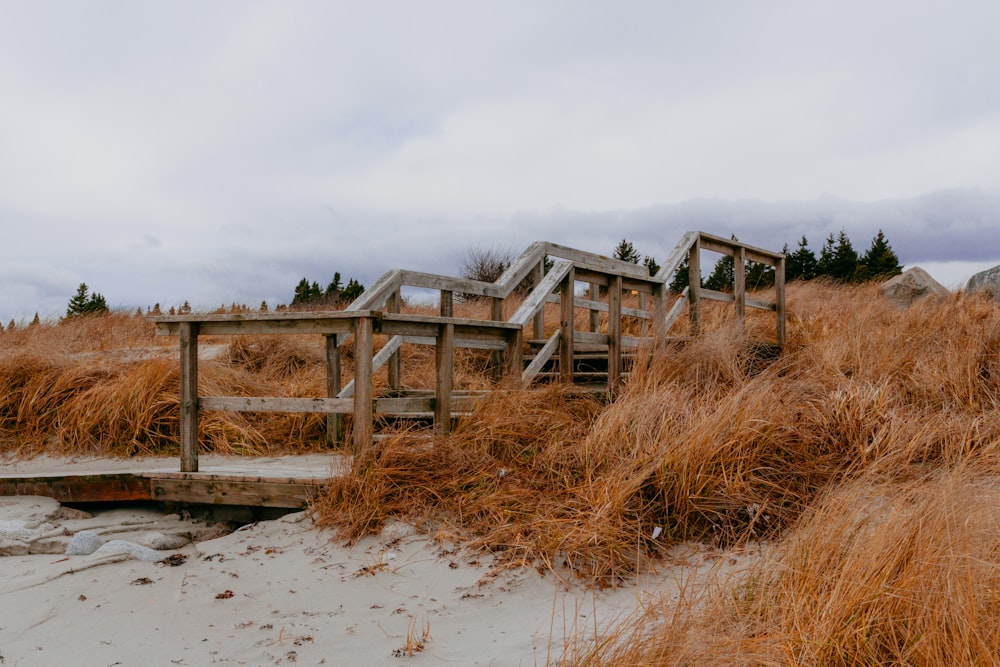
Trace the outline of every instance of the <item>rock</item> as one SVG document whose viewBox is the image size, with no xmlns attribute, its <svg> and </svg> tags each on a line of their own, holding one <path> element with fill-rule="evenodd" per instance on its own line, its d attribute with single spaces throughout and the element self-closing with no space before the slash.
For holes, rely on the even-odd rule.
<svg viewBox="0 0 1000 667">
<path fill-rule="evenodd" d="M 65 553 L 68 555 L 88 555 L 93 553 L 106 543 L 106 540 L 96 532 L 91 530 L 82 530 L 74 535 L 67 546 Z"/>
<path fill-rule="evenodd" d="M 120 554 L 127 554 L 138 560 L 149 562 L 157 562 L 165 558 L 161 552 L 134 543 L 121 540 L 112 540 L 102 545 L 95 553 Z"/>
<path fill-rule="evenodd" d="M 893 304 L 903 307 L 907 307 L 919 299 L 926 296 L 944 296 L 950 293 L 948 289 L 943 286 L 921 268 L 913 267 L 885 282 L 882 286 L 883 293 Z"/>
<path fill-rule="evenodd" d="M 1000 265 L 978 273 L 972 276 L 968 282 L 966 291 L 971 292 L 983 290 L 989 292 L 994 299 L 1000 301 Z"/>
<path fill-rule="evenodd" d="M 158 532 L 151 532 L 143 535 L 137 538 L 136 542 L 141 545 L 158 551 L 173 550 L 179 549 L 190 543 L 190 539 L 182 535 L 170 534 L 166 534 Z"/>
</svg>

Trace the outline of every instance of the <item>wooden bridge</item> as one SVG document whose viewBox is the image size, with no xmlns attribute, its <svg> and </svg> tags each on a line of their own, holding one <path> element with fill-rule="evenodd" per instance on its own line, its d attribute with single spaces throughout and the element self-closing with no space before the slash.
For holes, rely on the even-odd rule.
<svg viewBox="0 0 1000 667">
<path fill-rule="evenodd" d="M 642 266 L 549 243 L 532 243 L 495 283 L 400 270 L 388 272 L 343 311 L 212 314 L 149 317 L 160 334 L 180 337 L 180 472 L 151 471 L 74 481 L 50 475 L 53 496 L 64 499 L 142 499 L 287 506 L 302 505 L 323 483 L 314 473 L 263 470 L 199 469 L 198 421 L 201 411 L 306 412 L 326 414 L 329 440 L 343 443 L 345 414 L 351 417 L 350 441 L 356 454 L 372 443 L 376 419 L 389 417 L 431 419 L 437 432 L 449 431 L 454 416 L 466 411 L 487 392 L 455 389 L 455 350 L 463 347 L 488 351 L 495 386 L 524 387 L 542 380 L 571 382 L 582 391 L 597 391 L 613 395 L 627 371 L 630 358 L 641 345 L 663 338 L 687 305 L 692 336 L 700 332 L 702 301 L 707 299 L 734 304 L 736 329 L 742 333 L 747 307 L 775 312 L 777 346 L 785 345 L 784 255 L 700 232 L 687 232 L 655 276 Z M 276 334 L 319 334 L 325 339 L 326 395 L 312 398 L 201 396 L 198 383 L 199 336 Z M 407 390 L 402 381 L 400 349 L 406 344 L 435 347 L 434 391 Z M 734 290 L 726 293 L 701 288 L 701 250 L 732 256 L 734 265 Z M 758 262 L 775 268 L 774 300 L 765 302 L 747 297 L 745 263 Z M 404 289 L 435 290 L 440 296 L 439 315 L 420 315 L 400 313 Z M 453 306 L 456 295 L 490 302 L 490 319 L 454 318 Z M 672 298 L 668 293 L 668 282 L 687 258 L 690 287 Z M 43 489 L 44 480 L 0 476 L 0 489 Z M 342 349 L 349 339 L 354 340 L 352 380 L 344 384 Z M 558 323 L 546 323 L 546 304 L 558 304 Z M 375 393 L 375 374 L 385 370 L 387 391 Z M 585 327 L 576 328 L 578 311 L 586 311 Z M 375 336 L 383 338 L 376 353 Z M 631 334 L 624 333 L 626 320 Z"/>
<path fill-rule="evenodd" d="M 331 441 L 342 441 L 344 415 L 352 415 L 352 448 L 358 453 L 371 443 L 375 415 L 432 416 L 437 431 L 450 430 L 454 412 L 464 410 L 483 394 L 454 391 L 454 356 L 456 347 L 491 350 L 497 375 L 527 387 L 544 372 L 555 373 L 565 382 L 593 381 L 594 372 L 576 362 L 584 354 L 600 354 L 602 383 L 584 382 L 586 388 L 613 393 L 621 381 L 626 357 L 644 342 L 664 337 L 687 303 L 692 335 L 699 333 L 702 299 L 733 303 L 737 330 L 742 331 L 747 306 L 776 312 L 777 345 L 785 344 L 784 255 L 700 232 L 688 232 L 654 276 L 642 266 L 549 243 L 534 243 L 493 283 L 401 270 L 388 272 L 343 311 L 163 316 L 151 317 L 161 335 L 179 335 L 181 374 L 181 472 L 198 471 L 198 415 L 201 410 L 326 413 Z M 241 335 L 319 334 L 325 337 L 327 396 L 310 398 L 200 396 L 198 389 L 198 338 L 203 335 Z M 774 302 L 762 302 L 747 297 L 744 271 L 735 270 L 733 294 L 701 288 L 701 250 L 733 256 L 735 267 L 745 267 L 748 260 L 775 267 Z M 433 394 L 405 389 L 401 383 L 400 348 L 404 345 L 434 345 L 436 377 Z M 399 313 L 404 288 L 430 289 L 440 293 L 440 315 L 432 316 Z M 490 320 L 472 320 L 453 317 L 454 295 L 490 300 Z M 668 305 L 668 282 L 687 257 L 690 286 Z M 343 385 L 341 349 L 351 336 L 354 340 L 353 381 Z M 559 303 L 559 323 L 546 337 L 545 304 Z M 385 367 L 390 391 L 382 396 L 375 395 L 373 377 Z M 622 335 L 623 317 L 639 320 L 638 335 Z M 589 311 L 587 331 L 575 330 L 576 309 Z M 638 308 L 622 307 L 624 293 L 638 294 Z M 374 335 L 389 337 L 378 353 L 374 353 Z M 506 305 L 513 295 L 518 298 L 513 313 L 505 317 Z M 580 282 L 585 286 L 585 296 L 577 296 Z"/>
</svg>

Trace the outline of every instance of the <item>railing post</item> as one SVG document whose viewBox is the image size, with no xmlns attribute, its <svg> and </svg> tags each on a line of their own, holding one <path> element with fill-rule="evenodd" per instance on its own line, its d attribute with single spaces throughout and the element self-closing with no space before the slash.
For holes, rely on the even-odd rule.
<svg viewBox="0 0 1000 667">
<path fill-rule="evenodd" d="M 400 352 L 393 353 L 387 363 L 387 372 L 389 389 L 399 392 L 402 388 L 401 373 Z M 391 313 L 400 313 L 401 298 L 400 291 L 397 287 L 389 297 L 387 301 L 387 310 Z"/>
<path fill-rule="evenodd" d="M 533 325 L 533 338 L 537 340 L 544 339 L 544 304 L 538 311 L 534 318 Z M 544 257 L 543 260 L 536 265 L 533 270 L 533 279 L 534 287 L 539 286 L 544 278 Z"/>
<path fill-rule="evenodd" d="M 502 350 L 496 350 L 491 355 L 491 363 L 494 375 L 494 380 L 499 380 L 504 375 L 504 362 L 505 352 Z M 500 322 L 504 320 L 503 305 L 503 299 L 499 297 L 491 297 L 491 313 L 490 317 L 492 321 Z"/>
<path fill-rule="evenodd" d="M 600 314 L 599 310 L 589 309 L 589 332 L 598 332 L 600 325 Z M 588 290 L 588 298 L 593 301 L 600 301 L 600 286 L 595 283 L 590 283 Z"/>
<path fill-rule="evenodd" d="M 342 361 L 336 333 L 325 336 L 327 398 L 336 398 L 342 387 Z M 326 418 L 327 424 L 327 443 L 334 446 L 341 446 L 344 440 L 343 427 L 344 420 L 342 413 L 328 413 Z"/>
<path fill-rule="evenodd" d="M 609 337 L 608 352 L 608 391 L 613 392 L 619 385 L 621 380 L 622 358 L 621 331 L 621 319 L 622 279 L 620 275 L 611 277 L 608 289 L 609 298 L 608 333 Z"/>
<path fill-rule="evenodd" d="M 649 295 L 643 291 L 638 291 L 638 308 L 643 311 L 649 311 Z M 639 336 L 644 337 L 648 336 L 649 330 L 649 320 L 640 317 L 638 325 L 638 332 Z"/>
<path fill-rule="evenodd" d="M 524 367 L 522 348 L 523 338 L 523 331 L 519 329 L 511 333 L 506 346 L 504 369 L 507 376 L 516 380 L 520 380 Z"/>
<path fill-rule="evenodd" d="M 371 445 L 373 431 L 373 373 L 372 366 L 373 344 L 373 325 L 372 318 L 368 316 L 360 316 L 355 321 L 355 343 L 354 358 L 355 362 L 354 385 L 354 415 L 353 446 L 354 454 L 359 455 Z"/>
<path fill-rule="evenodd" d="M 665 338 L 667 334 L 666 327 L 666 320 L 667 314 L 666 301 L 668 288 L 665 282 L 654 285 L 652 318 L 653 322 L 653 334 L 656 338 L 661 339 Z"/>
<path fill-rule="evenodd" d="M 572 382 L 573 377 L 574 339 L 575 274 L 575 270 L 571 268 L 561 284 L 560 315 L 561 339 L 560 344 L 560 376 L 563 381 Z"/>
<path fill-rule="evenodd" d="M 786 260 L 784 256 L 776 260 L 775 269 L 775 286 L 776 294 L 775 299 L 776 321 L 776 333 L 777 343 L 780 348 L 784 349 L 787 343 L 786 322 L 785 267 Z"/>
<path fill-rule="evenodd" d="M 195 322 L 181 322 L 179 326 L 180 348 L 180 472 L 197 472 L 199 451 L 198 432 L 199 415 L 198 396 L 198 335 L 199 325 Z"/>
<path fill-rule="evenodd" d="M 742 337 L 745 333 L 746 288 L 745 248 L 741 245 L 734 249 L 733 255 L 734 259 L 734 291 L 735 323 L 737 336 Z"/>
<path fill-rule="evenodd" d="M 694 241 L 689 251 L 689 308 L 690 326 L 691 336 L 697 336 L 700 332 L 700 317 L 701 313 L 700 292 L 701 275 L 700 266 L 700 237 Z"/>
<path fill-rule="evenodd" d="M 451 429 L 451 398 L 453 389 L 454 369 L 454 324 L 447 323 L 440 326 L 436 342 L 436 376 L 434 414 L 434 422 L 435 430 L 440 433 L 448 433 Z"/>
<path fill-rule="evenodd" d="M 453 300 L 454 302 L 453 292 L 448 290 L 441 290 L 440 299 L 440 315 L 443 317 L 453 317 Z"/>
</svg>

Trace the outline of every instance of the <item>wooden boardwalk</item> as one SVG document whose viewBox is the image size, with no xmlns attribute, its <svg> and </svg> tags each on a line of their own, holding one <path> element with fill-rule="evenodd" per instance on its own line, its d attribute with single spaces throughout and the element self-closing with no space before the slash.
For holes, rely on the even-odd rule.
<svg viewBox="0 0 1000 667">
<path fill-rule="evenodd" d="M 292 456 L 269 458 L 235 458 L 209 457 L 198 472 L 178 472 L 172 459 L 120 460 L 92 461 L 85 465 L 68 461 L 47 460 L 40 466 L 31 462 L 7 466 L 8 470 L 0 474 L 0 496 L 31 495 L 47 496 L 66 503 L 145 501 L 302 508 L 334 477 L 344 473 L 351 466 L 351 457 L 331 454 Z"/>
<path fill-rule="evenodd" d="M 560 381 L 613 397 L 627 373 L 629 361 L 641 346 L 665 340 L 669 329 L 687 307 L 691 336 L 700 333 L 702 301 L 711 300 L 733 304 L 735 329 L 742 335 L 747 307 L 774 312 L 777 347 L 785 346 L 784 255 L 701 232 L 688 232 L 654 276 L 642 266 L 549 243 L 534 243 L 493 283 L 401 270 L 388 272 L 343 311 L 206 314 L 149 317 L 161 335 L 178 336 L 180 354 L 180 416 L 179 469 L 158 462 L 143 469 L 73 472 L 0 473 L 0 495 L 42 494 L 68 502 L 131 500 L 301 507 L 346 466 L 344 457 L 328 457 L 326 467 L 253 459 L 225 462 L 199 462 L 199 413 L 206 411 L 325 413 L 330 446 L 348 444 L 356 455 L 372 444 L 377 418 L 432 419 L 434 431 L 448 432 L 455 418 L 485 394 L 455 390 L 456 348 L 483 350 L 490 356 L 489 378 L 498 388 L 526 387 L 543 379 Z M 199 337 L 210 336 L 316 334 L 325 339 L 326 393 L 316 397 L 205 396 L 198 391 Z M 404 387 L 400 351 L 403 346 L 434 346 L 435 364 L 432 392 Z M 736 267 L 732 294 L 701 288 L 701 251 L 731 256 Z M 774 301 L 750 299 L 744 281 L 749 261 L 774 267 Z M 440 298 L 439 315 L 401 314 L 404 288 L 438 291 Z M 453 316 L 455 294 L 490 302 L 490 319 L 464 319 Z M 690 286 L 680 295 L 668 295 L 668 283 L 686 259 Z M 353 340 L 349 383 L 341 349 Z M 387 391 L 376 394 L 374 379 L 377 372 L 385 373 Z M 546 311 L 558 313 L 558 321 L 546 324 Z"/>
</svg>

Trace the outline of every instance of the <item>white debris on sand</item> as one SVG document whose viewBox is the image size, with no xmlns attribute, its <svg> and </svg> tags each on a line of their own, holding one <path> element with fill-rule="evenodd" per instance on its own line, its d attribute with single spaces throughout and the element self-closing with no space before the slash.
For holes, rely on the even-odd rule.
<svg viewBox="0 0 1000 667">
<path fill-rule="evenodd" d="M 130 507 L 60 520 L 57 506 L 31 513 L 15 499 L 0 497 L 0 522 L 33 521 L 61 534 L 35 543 L 60 550 L 0 557 L 0 651 L 7 664 L 69 664 L 84 656 L 89 664 L 235 665 L 310 664 L 393 664 L 401 658 L 414 665 L 542 665 L 556 662 L 568 648 L 592 642 L 592 631 L 657 600 L 675 601 L 680 587 L 744 567 L 756 557 L 750 552 L 721 554 L 696 544 L 668 558 L 660 574 L 641 577 L 629 586 L 603 591 L 591 590 L 556 574 L 527 569 L 490 573 L 488 557 L 435 541 L 402 523 L 391 523 L 384 532 L 348 548 L 332 532 L 317 530 L 304 512 L 249 524 L 232 533 L 206 540 L 207 526 Z M 183 524 L 193 540 L 177 552 L 152 551 L 159 562 L 133 559 L 141 534 L 179 534 Z M 65 555 L 70 540 L 87 530 L 108 541 L 89 555 Z"/>
</svg>

